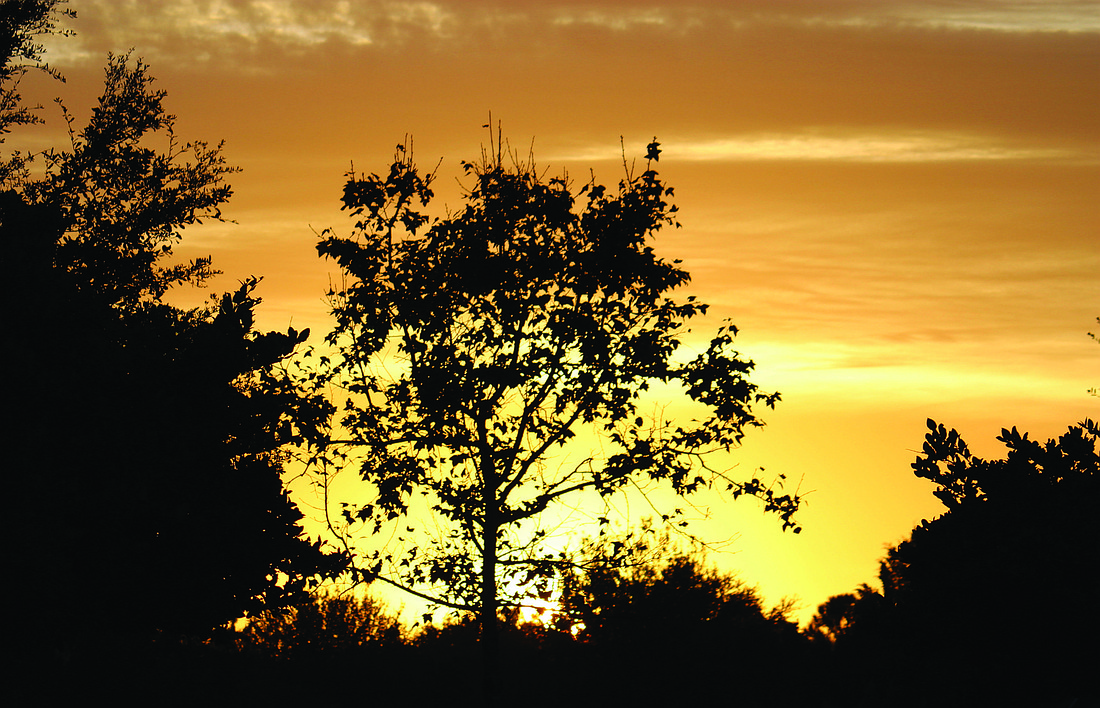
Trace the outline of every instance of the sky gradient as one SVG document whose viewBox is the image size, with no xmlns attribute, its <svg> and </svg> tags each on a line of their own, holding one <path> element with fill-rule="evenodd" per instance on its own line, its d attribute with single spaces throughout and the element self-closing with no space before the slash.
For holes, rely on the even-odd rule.
<svg viewBox="0 0 1100 708">
<path fill-rule="evenodd" d="M 732 459 L 746 475 L 759 466 L 809 490 L 799 537 L 784 533 L 749 500 L 717 506 L 699 530 L 713 538 L 739 537 L 713 560 L 760 587 L 769 603 L 797 594 L 804 622 L 827 597 L 873 580 L 884 549 L 942 508 L 910 468 L 930 417 L 960 431 L 977 454 L 1000 456 L 996 433 L 1014 425 L 1044 440 L 1100 409 L 1086 389 L 1100 384 L 1100 349 L 1090 340 L 1100 303 L 1100 2 L 767 0 L 716 2 L 405 2 L 84 0 L 73 2 L 75 37 L 50 39 L 47 59 L 69 78 L 66 86 L 32 76 L 23 93 L 44 103 L 61 93 L 81 125 L 100 87 L 106 53 L 130 49 L 150 63 L 183 139 L 226 140 L 225 157 L 242 168 L 225 215 L 237 224 L 206 224 L 187 232 L 180 256 L 213 255 L 223 290 L 247 275 L 262 275 L 261 328 L 311 327 L 316 343 L 328 329 L 323 292 L 335 267 L 316 258 L 314 229 L 349 230 L 338 200 L 347 170 L 386 170 L 395 144 L 410 134 L 422 165 L 440 165 L 440 202 L 458 205 L 459 160 L 476 158 L 490 111 L 514 146 L 551 171 L 613 185 L 622 175 L 621 135 L 627 156 L 640 156 L 654 135 L 662 143 L 661 174 L 675 189 L 683 229 L 661 233 L 655 245 L 668 258 L 681 258 L 694 279 L 688 291 L 713 305 L 710 317 L 693 327 L 702 338 L 728 316 L 741 330 L 740 347 L 758 365 L 754 381 L 784 398 Z M 42 112 L 49 124 L 10 138 L 12 148 L 64 144 L 60 112 L 52 105 Z M 204 294 L 182 292 L 178 302 L 193 302 Z"/>
</svg>

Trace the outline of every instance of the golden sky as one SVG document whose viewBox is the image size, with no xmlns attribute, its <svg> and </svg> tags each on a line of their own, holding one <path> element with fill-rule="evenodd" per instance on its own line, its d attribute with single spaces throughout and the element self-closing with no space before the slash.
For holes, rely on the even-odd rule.
<svg viewBox="0 0 1100 708">
<path fill-rule="evenodd" d="M 683 258 L 694 279 L 690 290 L 714 306 L 700 336 L 729 316 L 740 327 L 742 352 L 757 362 L 756 381 L 784 399 L 734 457 L 746 475 L 761 466 L 809 489 L 801 536 L 785 535 L 749 501 L 719 506 L 703 529 L 713 537 L 741 536 L 717 561 L 760 586 L 768 601 L 798 594 L 804 621 L 825 598 L 873 580 L 883 549 L 941 510 L 928 485 L 909 471 L 929 416 L 959 430 L 978 454 L 998 455 L 997 431 L 1015 425 L 1044 440 L 1100 409 L 1085 390 L 1100 383 L 1099 348 L 1089 339 L 1100 304 L 1100 3 L 1069 0 L 763 0 L 647 3 L 622 0 L 416 2 L 297 0 L 73 0 L 75 37 L 50 40 L 49 60 L 69 77 L 66 85 L 28 79 L 26 92 L 42 100 L 61 92 L 80 124 L 99 88 L 106 52 L 131 49 L 150 63 L 185 139 L 225 140 L 227 160 L 242 167 L 226 215 L 238 224 L 208 224 L 188 232 L 182 256 L 213 254 L 224 290 L 249 274 L 263 275 L 261 327 L 312 327 L 315 341 L 328 329 L 322 293 L 334 268 L 316 258 L 314 229 L 348 228 L 338 202 L 346 170 L 382 171 L 407 132 L 424 166 L 443 158 L 439 194 L 455 206 L 459 160 L 476 158 L 490 110 L 512 143 L 552 170 L 613 184 L 621 177 L 620 135 L 631 157 L 656 135 L 662 144 L 661 173 L 676 192 L 683 229 L 662 234 L 656 245 L 669 258 Z M 24 132 L 23 146 L 57 144 L 63 122 L 50 106 L 47 128 Z"/>
</svg>

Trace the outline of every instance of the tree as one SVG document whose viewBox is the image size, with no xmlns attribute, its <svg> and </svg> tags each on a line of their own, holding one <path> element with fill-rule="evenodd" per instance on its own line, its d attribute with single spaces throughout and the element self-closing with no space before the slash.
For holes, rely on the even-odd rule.
<svg viewBox="0 0 1100 708">
<path fill-rule="evenodd" d="M 832 616 L 834 598 L 820 608 L 810 627 L 833 628 L 838 649 L 857 666 L 875 665 L 883 684 L 916 690 L 906 700 L 918 703 L 929 695 L 949 695 L 953 705 L 1002 699 L 1031 704 L 1056 704 L 1086 695 L 1084 680 L 1091 662 L 1081 650 L 1088 642 L 1086 623 L 1073 615 L 1096 602 L 1095 585 L 1085 569 L 1095 552 L 1094 508 L 1100 496 L 1100 431 L 1090 419 L 1070 428 L 1063 436 L 1041 443 L 1014 429 L 1003 429 L 997 439 L 1009 450 L 1003 460 L 987 460 L 973 455 L 958 433 L 930 420 L 923 451 L 913 464 L 915 474 L 938 485 L 934 493 L 948 509 L 941 517 L 920 523 L 906 540 L 889 549 L 880 566 L 881 594 L 862 590 L 838 622 Z"/>
<path fill-rule="evenodd" d="M 832 644 L 847 641 L 853 630 L 857 632 L 865 629 L 865 625 L 873 623 L 872 617 L 877 610 L 882 598 L 880 594 L 864 582 L 854 593 L 846 593 L 830 597 L 826 602 L 819 605 L 815 614 L 807 626 L 805 634 L 814 641 L 824 640 Z"/>
<path fill-rule="evenodd" d="M 337 652 L 350 652 L 369 646 L 392 646 L 403 642 L 403 629 L 396 617 L 389 615 L 384 604 L 367 595 L 357 598 L 353 596 L 322 593 L 311 597 L 308 601 L 285 608 L 264 611 L 251 618 L 237 641 L 245 649 L 253 648 L 268 656 L 280 659 L 290 659 Z"/>
<path fill-rule="evenodd" d="M 5 0 L 0 7 L 0 144 L 4 141 L 4 136 L 16 126 L 41 122 L 30 107 L 24 106 L 19 91 L 20 80 L 29 69 L 38 69 L 61 79 L 59 74 L 42 61 L 44 49 L 36 40 L 40 36 L 54 33 L 59 17 L 76 17 L 73 11 L 62 7 L 66 0 Z M 22 173 L 28 157 L 15 152 L 0 163 L 0 188 Z"/>
<path fill-rule="evenodd" d="M 786 605 L 765 611 L 759 592 L 733 575 L 708 566 L 700 553 L 674 553 L 663 564 L 647 563 L 626 567 L 613 563 L 592 565 L 569 580 L 561 602 L 562 614 L 579 640 L 596 646 L 614 648 L 610 653 L 649 651 L 654 646 L 675 644 L 690 646 L 733 640 L 732 634 L 758 634 L 761 630 L 769 632 L 785 627 L 795 631 L 794 625 L 786 621 Z"/>
<path fill-rule="evenodd" d="M 565 576 L 558 628 L 575 634 L 576 668 L 599 665 L 600 671 L 574 671 L 579 691 L 593 702 L 596 695 L 607 701 L 662 703 L 675 700 L 694 705 L 709 704 L 735 693 L 740 701 L 754 705 L 802 705 L 807 698 L 790 675 L 805 679 L 806 641 L 787 617 L 794 602 L 788 599 L 767 610 L 758 591 L 733 574 L 721 572 L 708 564 L 703 551 L 678 551 L 667 533 L 642 537 L 633 542 L 628 565 L 615 558 L 587 557 L 584 569 Z M 638 674 L 638 668 L 654 661 L 654 652 L 660 652 L 660 676 L 694 676 L 690 682 L 649 679 Z M 624 687 L 621 677 L 637 676 Z"/>
<path fill-rule="evenodd" d="M 1056 498 L 1065 504 L 1094 489 L 1097 471 L 1096 424 L 1088 419 L 1069 428 L 1066 434 L 1042 444 L 1015 429 L 1003 429 L 997 438 L 1008 450 L 1005 460 L 986 460 L 973 455 L 956 430 L 949 430 L 929 419 L 923 452 L 912 465 L 916 476 L 930 480 L 937 485 L 934 495 L 951 511 L 963 508 L 979 508 L 984 502 L 994 502 L 998 505 L 1018 505 L 1032 503 L 1038 498 Z"/>
<path fill-rule="evenodd" d="M 317 250 L 338 263 L 345 278 L 330 292 L 336 324 L 326 341 L 339 352 L 313 380 L 341 387 L 347 395 L 341 433 L 328 442 L 329 461 L 340 466 L 359 453 L 358 470 L 375 495 L 370 504 L 343 506 L 344 523 L 364 522 L 375 532 L 395 523 L 412 534 L 425 510 L 440 533 L 400 552 L 378 551 L 366 559 L 365 573 L 456 610 L 477 613 L 489 668 L 494 660 L 497 609 L 520 602 L 525 592 L 507 589 L 547 580 L 565 560 L 545 550 L 546 531 L 534 525 L 544 511 L 590 491 L 605 501 L 623 491 L 662 484 L 683 498 L 708 488 L 756 496 L 791 529 L 798 496 L 779 493 L 757 479 L 737 481 L 707 464 L 707 453 L 737 446 L 748 429 L 761 425 L 753 406 L 774 406 L 780 394 L 763 392 L 747 379 L 754 365 L 733 350 L 735 326 L 724 324 L 699 354 L 685 361 L 678 357 L 687 322 L 708 310 L 692 296 L 677 302 L 668 293 L 690 281 L 678 262 L 662 260 L 648 242 L 661 228 L 674 225 L 676 209 L 655 168 L 660 151 L 657 142 L 649 144 L 643 173 L 629 168 L 616 191 L 591 182 L 576 191 L 567 176 L 545 180 L 534 164 L 505 151 L 499 139 L 478 163 L 461 163 L 471 182 L 459 212 L 432 221 L 424 210 L 433 198 L 432 175 L 417 170 L 410 149 L 400 144 L 387 176 L 349 174 L 342 201 L 357 221 L 350 238 L 326 230 Z M 695 402 L 698 418 L 678 423 L 645 412 L 655 385 L 678 389 Z M 564 461 L 580 429 L 595 428 L 604 451 Z M 677 510 L 666 510 L 664 521 L 685 524 Z"/>
<path fill-rule="evenodd" d="M 232 192 L 224 180 L 231 172 L 218 147 L 175 141 L 173 123 L 144 63 L 113 55 L 108 61 L 104 91 L 85 128 L 71 131 L 72 149 L 44 155 L 44 176 L 0 193 L 0 226 L 10 260 L 7 301 L 21 303 L 11 314 L 11 329 L 26 348 L 7 350 L 8 371 L 34 369 L 10 385 L 12 467 L 5 480 L 14 500 L 13 526 L 31 537 L 11 544 L 13 574 L 35 585 L 33 611 L 20 618 L 22 631 L 49 643 L 63 637 L 211 635 L 215 628 L 247 613 L 284 605 L 300 597 L 318 577 L 340 571 L 345 559 L 302 537 L 301 513 L 281 485 L 285 445 L 297 442 L 310 422 L 330 415 L 326 402 L 304 398 L 277 383 L 272 369 L 306 338 L 306 332 L 260 333 L 253 331 L 256 278 L 194 310 L 179 310 L 164 299 L 173 285 L 202 285 L 215 273 L 208 258 L 172 264 L 173 249 L 186 227 L 214 217 Z M 166 152 L 152 148 L 158 138 L 167 142 Z"/>
</svg>

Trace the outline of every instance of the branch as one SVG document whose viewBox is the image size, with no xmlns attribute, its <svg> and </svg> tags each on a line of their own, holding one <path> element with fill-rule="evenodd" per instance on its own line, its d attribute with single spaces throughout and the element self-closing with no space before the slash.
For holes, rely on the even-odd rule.
<svg viewBox="0 0 1100 708">
<path fill-rule="evenodd" d="M 589 390 L 581 398 L 570 417 L 520 464 L 520 468 L 513 479 L 506 485 L 499 499 L 505 500 L 508 496 L 518 485 L 525 476 L 533 464 L 541 458 L 551 446 L 562 441 L 564 432 L 571 430 L 572 425 L 577 421 L 584 409 L 583 402 L 588 398 Z M 519 438 L 517 432 L 517 446 Z"/>
<path fill-rule="evenodd" d="M 526 404 L 518 427 L 515 436 L 510 457 L 510 461 L 504 474 L 510 473 L 512 464 L 519 456 L 526 431 L 535 411 L 539 410 L 542 404 L 546 399 L 552 389 L 555 382 L 554 377 L 561 366 L 556 366 L 547 376 L 547 380 L 530 403 Z M 506 486 L 502 493 L 502 498 L 506 499 L 509 494 L 519 483 L 526 474 L 530 465 L 522 465 L 516 475 Z M 562 354 L 562 345 L 559 339 L 558 348 L 554 358 L 555 362 L 560 362 Z"/>
<path fill-rule="evenodd" d="M 469 612 L 477 612 L 479 607 L 448 601 L 420 592 L 409 587 L 404 584 L 381 575 L 375 575 L 370 579 L 377 579 L 390 585 L 429 602 L 454 609 Z"/>
<path fill-rule="evenodd" d="M 595 480 L 589 480 L 561 489 L 557 491 L 540 495 L 530 502 L 528 508 L 518 507 L 502 515 L 502 525 L 534 516 L 544 511 L 551 502 L 562 496 L 591 487 L 595 486 Z"/>
</svg>

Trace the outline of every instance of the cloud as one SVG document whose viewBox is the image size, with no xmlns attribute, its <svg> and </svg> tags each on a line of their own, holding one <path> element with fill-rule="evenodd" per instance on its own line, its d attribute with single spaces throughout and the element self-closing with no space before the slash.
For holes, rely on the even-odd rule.
<svg viewBox="0 0 1100 708">
<path fill-rule="evenodd" d="M 295 54 L 331 44 L 358 47 L 397 42 L 423 33 L 445 38 L 454 27 L 451 13 L 439 4 L 427 2 L 363 2 L 347 0 L 147 0 L 87 0 L 79 5 L 77 19 L 68 23 L 77 33 L 75 40 L 50 39 L 50 50 L 57 63 L 87 61 L 105 52 L 133 46 L 152 59 L 191 62 L 251 54 L 259 60 L 284 52 Z"/>
<path fill-rule="evenodd" d="M 883 0 L 743 0 L 736 2 L 655 3 L 641 6 L 632 1 L 550 2 L 455 1 L 441 2 L 377 0 L 83 0 L 76 8 L 80 17 L 71 25 L 80 32 L 76 41 L 50 43 L 69 60 L 130 46 L 147 48 L 150 55 L 163 53 L 176 59 L 194 57 L 195 47 L 206 46 L 199 54 L 237 51 L 241 45 L 296 52 L 325 44 L 399 47 L 427 40 L 474 48 L 486 38 L 545 38 L 559 33 L 597 29 L 621 34 L 654 33 L 689 41 L 700 33 L 768 26 L 791 26 L 828 28 L 947 28 L 999 33 L 1037 32 L 1100 33 L 1100 16 L 1093 1 L 1055 0 L 1044 2 L 993 0 L 900 2 Z"/>
<path fill-rule="evenodd" d="M 683 156 L 692 160 L 799 159 L 977 160 L 1056 159 L 1066 149 L 1096 154 L 1100 109 L 1094 97 L 1100 54 L 1100 29 L 1081 2 L 1026 3 L 988 0 L 945 2 L 765 0 L 651 4 L 608 0 L 588 2 L 412 2 L 329 0 L 85 0 L 77 6 L 76 37 L 51 39 L 50 61 L 64 71 L 99 68 L 106 52 L 134 48 L 173 92 L 172 73 L 203 87 L 209 102 L 253 94 L 257 76 L 269 82 L 259 102 L 292 101 L 296 109 L 327 108 L 315 121 L 339 114 L 371 115 L 376 123 L 392 115 L 408 131 L 418 116 L 431 115 L 435 125 L 458 119 L 476 127 L 489 110 L 528 135 L 603 135 L 614 150 L 617 136 L 660 136 L 671 150 L 674 139 L 691 147 Z M 285 106 L 266 107 L 266 123 L 281 123 L 298 114 Z M 1064 23 L 1075 31 L 1047 31 Z"/>
<path fill-rule="evenodd" d="M 1091 152 L 1000 143 L 986 136 L 945 133 L 913 133 L 907 134 L 871 133 L 855 135 L 792 134 L 759 134 L 700 140 L 671 140 L 663 144 L 665 160 L 733 162 L 760 161 L 828 161 L 874 163 L 954 162 L 1016 160 L 1100 164 L 1100 151 Z M 621 159 L 621 152 L 614 146 L 600 145 L 578 150 L 574 154 L 551 156 L 550 161 L 592 161 Z M 639 149 L 631 149 L 628 154 L 639 153 Z"/>
<path fill-rule="evenodd" d="M 931 2 L 909 3 L 898 16 L 904 20 L 922 26 L 972 29 L 1007 32 L 1053 32 L 1094 33 L 1100 31 L 1100 13 L 1092 0 L 1055 0 L 1051 1 L 1019 0 L 993 0 L 984 2 Z"/>
</svg>

